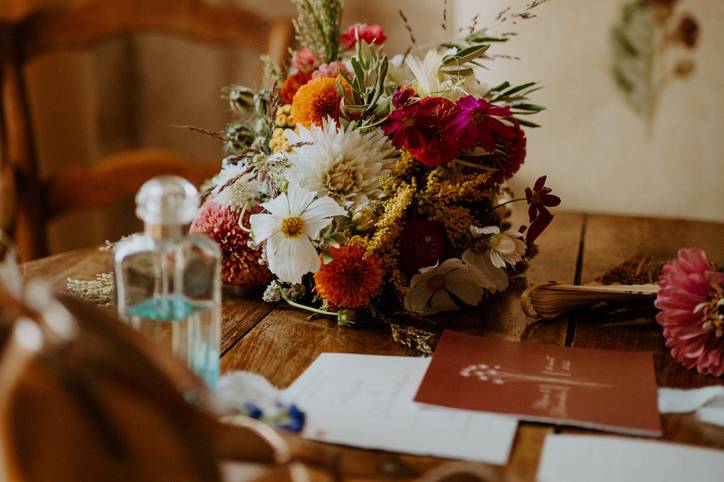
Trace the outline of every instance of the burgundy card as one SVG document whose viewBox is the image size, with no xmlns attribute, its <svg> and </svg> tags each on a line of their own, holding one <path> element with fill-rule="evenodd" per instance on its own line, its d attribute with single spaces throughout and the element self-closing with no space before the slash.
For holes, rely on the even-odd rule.
<svg viewBox="0 0 724 482">
<path fill-rule="evenodd" d="M 419 402 L 455 408 L 515 415 L 518 419 L 564 424 L 644 436 L 661 436 L 661 427 L 657 404 L 657 390 L 654 373 L 652 353 L 614 351 L 512 342 L 470 335 L 446 330 L 438 344 L 432 360 L 415 398 Z"/>
</svg>

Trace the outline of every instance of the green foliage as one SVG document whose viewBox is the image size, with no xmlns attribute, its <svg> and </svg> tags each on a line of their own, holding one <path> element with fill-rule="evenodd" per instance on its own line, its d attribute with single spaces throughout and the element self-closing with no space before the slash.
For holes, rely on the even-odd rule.
<svg viewBox="0 0 724 482">
<path fill-rule="evenodd" d="M 486 58 L 486 53 L 493 42 L 505 42 L 508 38 L 500 37 L 496 37 L 487 35 L 485 30 L 479 30 L 469 34 L 460 40 L 455 42 L 442 43 L 442 47 L 453 49 L 452 53 L 446 55 L 443 59 L 443 66 L 441 69 L 441 73 L 449 75 L 464 76 L 473 75 L 475 67 L 483 67 L 479 60 Z"/>
<path fill-rule="evenodd" d="M 296 37 L 300 45 L 308 47 L 314 55 L 324 63 L 332 62 L 338 58 L 340 27 L 342 8 L 342 0 L 292 0 L 297 7 L 298 17 L 293 22 L 296 33 Z"/>
<path fill-rule="evenodd" d="M 488 101 L 493 103 L 506 105 L 510 108 L 516 120 L 522 125 L 528 127 L 539 127 L 539 125 L 525 119 L 522 119 L 518 116 L 535 114 L 545 109 L 545 107 L 535 104 L 529 102 L 529 95 L 543 88 L 535 82 L 530 82 L 514 86 L 506 81 L 490 89 L 486 96 Z"/>
<path fill-rule="evenodd" d="M 350 93 L 338 79 L 337 84 L 338 91 L 343 98 L 342 109 L 347 118 L 353 115 L 361 127 L 368 126 L 380 116 L 387 114 L 389 107 L 386 102 L 381 102 L 385 93 L 385 84 L 388 68 L 388 57 L 381 52 L 380 47 L 357 40 L 355 54 L 351 61 L 353 72 L 350 76 L 344 71 L 339 72 L 351 89 Z"/>
</svg>

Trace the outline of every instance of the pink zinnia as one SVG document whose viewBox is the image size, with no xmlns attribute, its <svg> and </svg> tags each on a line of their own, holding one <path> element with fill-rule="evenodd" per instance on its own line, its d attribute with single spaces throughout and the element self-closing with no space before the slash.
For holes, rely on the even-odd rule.
<svg viewBox="0 0 724 482">
<path fill-rule="evenodd" d="M 261 286 L 271 281 L 272 276 L 267 267 L 260 264 L 261 250 L 249 248 L 250 234 L 239 226 L 240 211 L 232 208 L 224 206 L 213 200 L 207 200 L 201 207 L 190 228 L 190 233 L 205 235 L 218 243 L 222 253 L 222 283 L 248 288 Z M 245 213 L 243 221 L 244 226 L 249 226 L 249 216 L 258 210 L 250 209 Z"/>
<path fill-rule="evenodd" d="M 659 282 L 660 289 L 654 306 L 661 310 L 656 319 L 664 328 L 663 332 L 666 339 L 666 346 L 670 348 L 672 357 L 688 368 L 696 368 L 699 373 L 720 376 L 724 373 L 724 273 L 718 270 L 708 261 L 704 252 L 696 248 L 685 248 L 678 251 L 678 259 L 665 265 Z"/>
<path fill-rule="evenodd" d="M 384 44 L 387 39 L 380 25 L 370 25 L 358 23 L 349 26 L 340 36 L 339 43 L 343 50 L 349 50 L 355 47 L 356 41 L 356 33 L 358 31 L 359 39 L 369 44 L 381 45 Z"/>
<path fill-rule="evenodd" d="M 493 152 L 498 141 L 510 139 L 516 132 L 510 123 L 505 123 L 500 119 L 507 119 L 513 117 L 510 108 L 492 104 L 483 99 L 478 99 L 473 96 L 466 96 L 457 101 L 457 112 L 451 119 L 447 128 L 450 135 L 457 138 L 464 149 L 470 150 L 479 145 L 488 152 Z"/>
</svg>

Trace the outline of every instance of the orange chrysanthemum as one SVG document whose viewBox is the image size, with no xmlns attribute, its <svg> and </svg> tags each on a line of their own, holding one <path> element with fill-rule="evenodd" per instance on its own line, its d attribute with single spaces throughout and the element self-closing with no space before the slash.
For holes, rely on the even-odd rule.
<svg viewBox="0 0 724 482">
<path fill-rule="evenodd" d="M 340 105 L 341 97 L 337 90 L 336 82 L 336 78 L 322 78 L 320 77 L 312 80 L 299 88 L 294 96 L 292 104 L 292 116 L 296 122 L 306 127 L 313 125 L 321 125 L 323 120 L 327 117 L 337 120 L 341 115 Z"/>
<path fill-rule="evenodd" d="M 315 275 L 316 290 L 325 301 L 334 307 L 350 309 L 360 308 L 368 305 L 373 297 L 379 292 L 383 278 L 382 261 L 375 255 L 365 256 L 365 249 L 355 244 L 348 244 L 338 248 L 330 248 L 329 253 L 332 257 L 332 261 L 322 265 Z"/>
</svg>

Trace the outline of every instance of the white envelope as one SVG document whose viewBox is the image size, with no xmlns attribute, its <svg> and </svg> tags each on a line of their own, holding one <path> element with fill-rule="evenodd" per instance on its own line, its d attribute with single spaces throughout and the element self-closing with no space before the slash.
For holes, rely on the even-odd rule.
<svg viewBox="0 0 724 482">
<path fill-rule="evenodd" d="M 303 436 L 310 439 L 359 447 L 483 462 L 506 465 L 517 427 L 517 421 L 513 418 L 470 411 L 435 407 L 414 402 L 413 398 L 430 362 L 430 358 L 323 353 L 307 369 L 283 394 L 283 400 L 297 404 L 308 415 Z"/>
</svg>

